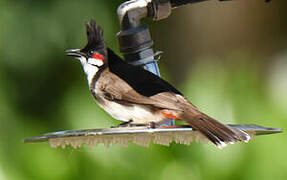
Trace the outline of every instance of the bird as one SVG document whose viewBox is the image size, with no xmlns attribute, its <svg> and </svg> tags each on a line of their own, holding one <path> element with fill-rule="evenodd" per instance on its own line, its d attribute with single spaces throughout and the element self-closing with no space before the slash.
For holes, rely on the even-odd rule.
<svg viewBox="0 0 287 180">
<path fill-rule="evenodd" d="M 102 28 L 92 19 L 85 23 L 88 41 L 85 47 L 81 49 L 67 49 L 65 54 L 79 60 L 86 75 L 90 91 L 98 105 L 114 118 L 122 122 L 122 125 L 143 125 L 152 128 L 157 128 L 160 123 L 165 121 L 170 118 L 174 119 L 178 121 L 183 121 L 202 134 L 214 144 L 220 148 L 224 147 L 228 144 L 232 144 L 239 141 L 248 142 L 250 137 L 247 133 L 241 130 L 235 129 L 216 120 L 201 111 L 195 106 L 178 90 L 166 81 L 141 67 L 132 65 L 127 63 L 107 46 L 104 40 Z"/>
</svg>

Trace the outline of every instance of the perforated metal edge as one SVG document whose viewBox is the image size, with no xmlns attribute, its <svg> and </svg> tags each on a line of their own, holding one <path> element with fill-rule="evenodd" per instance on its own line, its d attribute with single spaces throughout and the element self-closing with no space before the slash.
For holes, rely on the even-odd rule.
<svg viewBox="0 0 287 180">
<path fill-rule="evenodd" d="M 207 143 L 209 140 L 197 131 L 194 131 L 191 127 L 169 128 L 161 128 L 149 129 L 145 127 L 122 127 L 120 128 L 92 129 L 62 131 L 45 134 L 41 136 L 33 137 L 24 139 L 24 143 L 31 143 L 48 142 L 52 148 L 57 148 L 59 147 L 64 148 L 70 146 L 74 148 L 78 148 L 85 144 L 89 147 L 95 146 L 98 144 L 104 144 L 104 146 L 108 147 L 113 144 L 119 144 L 126 147 L 130 143 L 134 143 L 141 146 L 148 147 L 151 143 L 163 145 L 168 146 L 173 142 L 180 144 L 190 145 L 193 141 Z M 229 125 L 234 128 L 245 131 L 247 133 L 251 136 L 251 139 L 253 139 L 255 135 L 261 135 L 278 133 L 283 132 L 278 128 L 269 128 L 256 125 Z"/>
</svg>

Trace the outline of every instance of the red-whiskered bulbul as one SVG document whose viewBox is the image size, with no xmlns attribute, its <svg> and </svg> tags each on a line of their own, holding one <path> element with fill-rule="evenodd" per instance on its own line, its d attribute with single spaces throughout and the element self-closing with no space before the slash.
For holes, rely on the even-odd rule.
<svg viewBox="0 0 287 180">
<path fill-rule="evenodd" d="M 136 125 L 146 125 L 150 123 L 160 123 L 170 118 L 187 122 L 193 128 L 199 131 L 218 147 L 222 147 L 227 144 L 231 144 L 238 141 L 248 142 L 250 136 L 246 133 L 223 124 L 217 121 L 205 114 L 201 112 L 184 97 L 180 92 L 167 82 L 154 74 L 139 67 L 128 64 L 124 61 L 111 50 L 106 47 L 103 37 L 103 32 L 101 27 L 97 26 L 94 20 L 90 20 L 90 24 L 86 23 L 88 42 L 86 46 L 82 49 L 70 49 L 66 51 L 67 55 L 79 59 L 87 76 L 89 88 L 99 106 L 107 112 L 114 118 L 118 120 Z"/>
</svg>

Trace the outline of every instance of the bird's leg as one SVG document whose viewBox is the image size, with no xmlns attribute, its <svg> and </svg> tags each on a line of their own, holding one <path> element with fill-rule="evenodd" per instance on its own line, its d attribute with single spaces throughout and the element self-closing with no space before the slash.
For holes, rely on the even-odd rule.
<svg viewBox="0 0 287 180">
<path fill-rule="evenodd" d="M 133 120 L 128 120 L 130 121 L 124 122 L 116 126 L 111 126 L 111 128 L 115 128 L 126 127 L 131 127 L 135 125 L 132 124 Z"/>
</svg>

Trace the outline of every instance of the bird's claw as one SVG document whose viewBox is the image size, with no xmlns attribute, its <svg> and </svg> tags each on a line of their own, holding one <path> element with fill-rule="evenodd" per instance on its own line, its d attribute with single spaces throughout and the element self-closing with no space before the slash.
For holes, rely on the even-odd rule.
<svg viewBox="0 0 287 180">
<path fill-rule="evenodd" d="M 147 128 L 150 129 L 154 129 L 160 126 L 158 123 L 151 121 L 153 122 L 148 122 L 146 125 Z"/>
<path fill-rule="evenodd" d="M 130 121 L 124 122 L 116 126 L 111 126 L 111 128 L 115 128 L 128 127 L 133 127 L 137 125 L 133 124 L 132 125 L 133 120 L 128 120 Z"/>
</svg>

